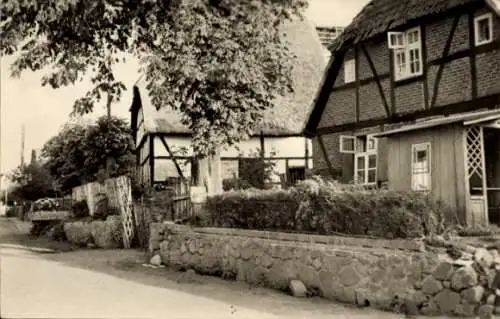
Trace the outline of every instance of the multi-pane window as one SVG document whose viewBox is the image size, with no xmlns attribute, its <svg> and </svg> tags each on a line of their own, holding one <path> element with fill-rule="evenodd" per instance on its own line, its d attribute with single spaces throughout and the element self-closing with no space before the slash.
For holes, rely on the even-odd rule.
<svg viewBox="0 0 500 319">
<path fill-rule="evenodd" d="M 346 60 L 344 64 L 344 79 L 345 83 L 348 83 L 353 82 L 356 80 L 355 75 L 355 60 L 353 59 L 349 59 L 351 60 Z"/>
<path fill-rule="evenodd" d="M 412 190 L 417 191 L 431 191 L 431 143 L 423 143 L 421 144 L 416 144 L 412 145 L 412 155 L 411 176 Z"/>
<path fill-rule="evenodd" d="M 492 24 L 493 20 L 491 12 L 486 14 L 482 15 L 475 18 L 474 23 L 475 41 L 475 45 L 477 46 L 493 42 L 493 28 Z"/>
<path fill-rule="evenodd" d="M 394 68 L 395 80 L 400 80 L 415 76 L 422 75 L 422 47 L 420 29 L 421 28 L 417 27 L 404 32 L 388 32 L 388 44 L 390 49 L 393 49 L 394 59 Z"/>
<path fill-rule="evenodd" d="M 360 153 L 355 155 L 355 182 L 358 184 L 367 184 L 367 185 L 376 183 L 377 175 L 377 157 L 376 153 Z"/>
<path fill-rule="evenodd" d="M 340 136 L 340 153 L 354 154 L 354 182 L 357 184 L 371 185 L 376 183 L 377 179 L 377 140 L 369 135 L 366 136 Z"/>
</svg>

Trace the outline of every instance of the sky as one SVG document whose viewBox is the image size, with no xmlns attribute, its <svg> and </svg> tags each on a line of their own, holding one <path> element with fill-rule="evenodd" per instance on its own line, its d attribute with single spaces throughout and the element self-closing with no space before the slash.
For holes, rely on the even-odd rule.
<svg viewBox="0 0 500 319">
<path fill-rule="evenodd" d="M 12 170 L 20 164 L 21 152 L 21 128 L 24 123 L 25 130 L 25 141 L 24 154 L 25 160 L 29 161 L 32 148 L 39 150 L 49 138 L 57 134 L 59 130 L 69 119 L 73 103 L 78 98 L 84 95 L 90 86 L 89 82 L 81 82 L 75 85 L 62 88 L 55 90 L 49 87 L 42 87 L 40 82 L 43 72 L 35 72 L 25 71 L 20 78 L 10 78 L 9 66 L 15 59 L 11 56 L 1 57 L 0 66 L 0 86 L 1 120 L 0 124 L 1 136 L 1 160 L 0 173 L 4 173 Z M 311 0 L 306 16 L 315 26 L 346 26 L 369 0 Z M 129 110 L 132 99 L 131 88 L 138 78 L 136 61 L 132 61 L 116 68 L 117 77 L 123 81 L 128 89 L 122 96 L 122 100 L 112 106 L 112 115 L 129 119 Z M 104 101 L 89 117 L 94 118 L 105 114 Z"/>
</svg>

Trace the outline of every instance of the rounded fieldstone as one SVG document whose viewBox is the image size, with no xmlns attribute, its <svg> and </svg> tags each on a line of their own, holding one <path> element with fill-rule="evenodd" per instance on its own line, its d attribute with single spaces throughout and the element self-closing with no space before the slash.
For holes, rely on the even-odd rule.
<svg viewBox="0 0 500 319">
<path fill-rule="evenodd" d="M 458 316 L 467 317 L 474 317 L 476 308 L 476 305 L 472 304 L 458 304 L 455 309 L 453 313 Z"/>
<path fill-rule="evenodd" d="M 482 319 L 489 319 L 493 318 L 494 306 L 490 305 L 484 305 L 480 307 L 479 306 L 478 312 L 479 318 Z"/>
<path fill-rule="evenodd" d="M 457 291 L 477 285 L 478 281 L 478 275 L 472 267 L 462 267 L 455 271 L 451 279 L 451 288 Z"/>
<path fill-rule="evenodd" d="M 487 297 L 486 302 L 489 305 L 494 305 L 496 300 L 496 296 L 495 294 L 491 294 Z"/>
<path fill-rule="evenodd" d="M 268 255 L 266 254 L 259 258 L 259 260 L 261 265 L 266 268 L 270 268 L 272 266 L 273 262 L 273 259 Z"/>
<path fill-rule="evenodd" d="M 433 273 L 434 278 L 438 280 L 449 280 L 451 277 L 454 271 L 454 267 L 452 263 L 444 261 L 440 263 Z"/>
<path fill-rule="evenodd" d="M 463 290 L 460 294 L 462 298 L 462 299 L 469 303 L 480 303 L 484 293 L 484 288 L 481 286 L 476 286 Z"/>
<path fill-rule="evenodd" d="M 437 304 L 434 300 L 430 300 L 426 306 L 425 306 L 421 309 L 421 313 L 426 316 L 434 316 L 438 314 L 439 314 L 439 309 Z"/>
<path fill-rule="evenodd" d="M 441 291 L 443 287 L 440 281 L 436 280 L 433 276 L 428 276 L 423 280 L 421 291 L 425 294 L 430 295 L 434 295 Z"/>
<path fill-rule="evenodd" d="M 338 275 L 339 277 L 340 282 L 343 286 L 350 287 L 356 285 L 361 279 L 360 275 L 359 274 L 353 267 L 348 266 L 341 269 L 341 270 Z"/>
<path fill-rule="evenodd" d="M 304 284 L 299 280 L 293 280 L 289 282 L 289 287 L 291 294 L 295 297 L 306 297 L 307 291 L 307 290 Z"/>
<path fill-rule="evenodd" d="M 156 266 L 161 266 L 162 262 L 160 255 L 157 255 L 153 256 L 150 260 L 150 264 Z"/>
<path fill-rule="evenodd" d="M 494 261 L 493 257 L 490 252 L 483 248 L 478 248 L 475 253 L 474 255 L 474 259 L 485 269 L 486 269 L 490 268 Z"/>
<path fill-rule="evenodd" d="M 435 301 L 438 306 L 439 310 L 444 314 L 453 312 L 456 308 L 459 303 L 460 305 L 460 295 L 457 293 L 448 289 L 444 289 L 435 297 Z"/>
</svg>

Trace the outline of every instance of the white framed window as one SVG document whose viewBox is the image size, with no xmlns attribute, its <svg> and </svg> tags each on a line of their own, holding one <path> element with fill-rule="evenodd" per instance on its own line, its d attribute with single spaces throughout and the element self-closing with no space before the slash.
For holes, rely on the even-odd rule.
<svg viewBox="0 0 500 319">
<path fill-rule="evenodd" d="M 347 136 L 343 135 L 341 136 L 340 137 L 340 153 L 349 154 L 354 154 L 356 151 L 356 137 L 352 136 Z"/>
<path fill-rule="evenodd" d="M 478 46 L 490 43 L 493 41 L 493 17 L 491 13 L 486 14 L 482 15 L 475 18 L 474 21 L 475 45 Z"/>
<path fill-rule="evenodd" d="M 388 32 L 388 47 L 393 50 L 394 59 L 393 67 L 396 81 L 416 76 L 422 75 L 423 71 L 422 63 L 422 45 L 420 27 L 416 27 L 403 32 Z"/>
<path fill-rule="evenodd" d="M 377 154 L 373 152 L 368 152 L 364 153 L 355 153 L 355 176 L 354 180 L 356 184 L 371 185 L 375 184 L 377 180 Z"/>
<path fill-rule="evenodd" d="M 412 144 L 412 150 L 411 179 L 411 189 L 414 191 L 431 191 L 431 143 L 421 143 L 419 144 Z"/>
<path fill-rule="evenodd" d="M 378 144 L 377 139 L 370 135 L 366 135 L 362 136 L 340 136 L 340 152 L 346 154 L 354 154 L 354 174 L 353 179 L 356 184 L 369 185 L 374 185 L 377 181 L 377 152 Z"/>
<path fill-rule="evenodd" d="M 356 79 L 356 71 L 355 60 L 353 59 L 349 59 L 351 60 L 346 60 L 344 63 L 344 82 L 346 83 L 350 83 L 355 81 Z"/>
</svg>

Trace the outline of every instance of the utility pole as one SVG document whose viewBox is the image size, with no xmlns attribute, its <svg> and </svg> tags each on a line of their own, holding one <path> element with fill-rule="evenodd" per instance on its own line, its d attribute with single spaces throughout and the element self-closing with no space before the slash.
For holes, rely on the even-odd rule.
<svg viewBox="0 0 500 319">
<path fill-rule="evenodd" d="M 109 120 L 111 117 L 111 108 L 112 98 L 111 94 L 108 93 L 107 100 L 107 116 Z"/>
<path fill-rule="evenodd" d="M 24 124 L 22 124 L 21 131 L 21 167 L 24 167 L 24 156 L 25 138 L 25 128 Z"/>
<path fill-rule="evenodd" d="M 111 109 L 112 97 L 110 93 L 108 91 L 107 100 L 107 106 L 106 104 L 107 109 L 107 113 L 108 121 L 112 120 L 111 119 Z M 107 178 L 110 178 L 111 172 L 111 157 L 108 156 L 106 160 L 106 172 Z"/>
</svg>

